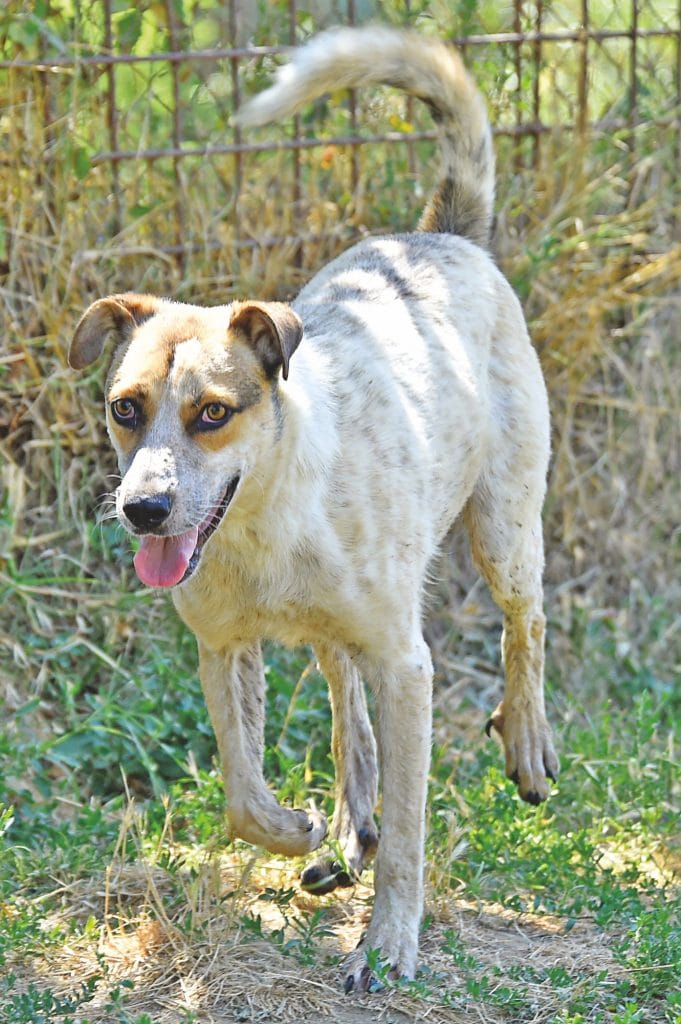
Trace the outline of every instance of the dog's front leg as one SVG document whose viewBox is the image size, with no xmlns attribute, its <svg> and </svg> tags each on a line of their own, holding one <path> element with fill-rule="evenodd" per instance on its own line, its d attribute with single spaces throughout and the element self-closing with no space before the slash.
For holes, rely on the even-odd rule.
<svg viewBox="0 0 681 1024">
<path fill-rule="evenodd" d="M 306 867 L 301 876 L 302 887 L 311 893 L 320 894 L 328 893 L 337 887 L 351 885 L 374 855 L 378 841 L 373 815 L 377 799 L 378 776 L 376 746 L 367 707 L 363 682 L 358 671 L 347 654 L 340 648 L 318 643 L 315 647 L 321 670 L 328 682 L 333 716 L 332 751 L 336 775 L 335 807 L 330 834 L 340 845 L 343 863 L 331 856 L 322 857 Z"/>
<path fill-rule="evenodd" d="M 413 978 L 416 967 L 419 928 L 423 903 L 423 871 L 425 832 L 425 813 L 431 741 L 432 667 L 429 649 L 421 637 L 410 651 L 385 663 L 368 666 L 367 677 L 376 693 L 376 730 L 382 785 L 381 835 L 375 865 L 375 903 L 369 927 L 359 946 L 346 963 L 345 991 L 371 989 L 375 980 L 366 955 L 366 950 L 376 950 L 392 978 Z"/>
<path fill-rule="evenodd" d="M 200 643 L 199 648 L 201 682 L 221 757 L 229 824 L 233 835 L 277 853 L 288 855 L 303 855 L 317 849 L 326 834 L 326 820 L 318 813 L 281 807 L 263 779 L 262 771 L 265 711 L 265 681 L 260 645 L 219 653 L 212 652 Z"/>
</svg>

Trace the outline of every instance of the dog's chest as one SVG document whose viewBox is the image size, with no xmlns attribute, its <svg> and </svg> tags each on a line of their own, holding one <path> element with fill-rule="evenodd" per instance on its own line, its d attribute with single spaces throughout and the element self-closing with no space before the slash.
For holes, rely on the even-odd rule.
<svg viewBox="0 0 681 1024">
<path fill-rule="evenodd" d="M 329 588 L 320 583 L 318 567 L 298 558 L 295 563 L 287 566 L 270 566 L 267 572 L 257 574 L 246 570 L 237 564 L 215 560 L 208 563 L 191 586 L 180 588 L 174 595 L 175 605 L 180 615 L 199 640 L 214 650 L 252 643 L 262 638 L 276 640 L 290 646 L 327 639 L 336 641 L 345 635 L 351 645 L 350 631 L 337 594 L 328 592 Z"/>
</svg>

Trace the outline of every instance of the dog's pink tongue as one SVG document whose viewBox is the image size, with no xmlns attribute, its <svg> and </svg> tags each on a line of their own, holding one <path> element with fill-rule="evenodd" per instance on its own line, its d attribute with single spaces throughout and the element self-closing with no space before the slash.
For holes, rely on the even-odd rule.
<svg viewBox="0 0 681 1024">
<path fill-rule="evenodd" d="M 145 536 L 141 539 L 141 545 L 134 558 L 134 564 L 138 577 L 144 584 L 154 587 L 171 587 L 180 582 L 185 573 L 198 540 L 198 528 L 195 527 L 180 535 L 167 537 Z"/>
</svg>

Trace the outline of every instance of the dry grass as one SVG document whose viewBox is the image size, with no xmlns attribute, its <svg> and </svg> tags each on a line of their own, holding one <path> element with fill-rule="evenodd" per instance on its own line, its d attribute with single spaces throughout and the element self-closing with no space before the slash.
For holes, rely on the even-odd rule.
<svg viewBox="0 0 681 1024">
<path fill-rule="evenodd" d="M 112 1019 L 111 991 L 124 980 L 135 983 L 124 1004 L 129 1017 L 149 1012 L 155 1024 L 176 1024 L 184 1013 L 193 1013 L 200 1022 L 271 1020 L 309 1024 L 324 1018 L 342 1022 L 427 1020 L 436 1024 L 462 1024 L 473 1019 L 465 995 L 451 1003 L 445 993 L 466 992 L 466 980 L 499 970 L 499 985 L 510 986 L 522 1003 L 524 1021 L 542 1024 L 555 1020 L 562 1006 L 561 988 L 545 983 L 548 969 L 561 969 L 572 979 L 571 998 L 578 997 L 580 981 L 587 988 L 599 974 L 612 986 L 627 976 L 610 951 L 613 932 L 605 942 L 602 930 L 584 918 L 567 931 L 564 919 L 536 913 L 525 915 L 504 909 L 497 903 L 444 900 L 433 894 L 426 907 L 430 919 L 422 938 L 421 965 L 429 987 L 426 995 L 398 987 L 368 996 L 342 997 L 333 970 L 318 967 L 320 959 L 340 959 L 355 946 L 370 916 L 371 882 L 318 900 L 297 891 L 283 912 L 262 894 L 295 888 L 297 868 L 288 861 L 258 859 L 251 849 L 239 846 L 230 855 L 215 855 L 172 876 L 141 855 L 134 864 L 114 860 L 106 876 L 67 884 L 61 891 L 62 910 L 45 921 L 45 927 L 79 924 L 96 917 L 98 926 L 59 947 L 49 958 L 44 955 L 20 966 L 23 985 L 33 982 L 65 995 L 89 978 L 99 979 L 95 994 L 75 1019 L 104 1024 Z M 325 931 L 313 939 L 315 965 L 308 966 L 280 949 L 284 942 L 299 935 L 294 926 L 322 906 Z M 489 1024 L 508 1020 L 508 1010 L 494 1005 L 494 999 L 475 1002 L 475 1019 Z M 474 951 L 475 965 L 458 964 L 446 945 L 455 932 L 455 949 Z M 129 807 L 122 824 L 121 843 L 136 829 L 134 808 Z M 261 919 L 263 937 L 253 935 L 252 921 Z M 509 983 L 514 968 L 523 970 Z"/>
<path fill-rule="evenodd" d="M 677 566 L 671 556 L 677 529 L 681 374 L 675 343 L 681 252 L 673 240 L 673 196 L 663 180 L 640 186 L 630 204 L 630 181 L 651 180 L 651 157 L 628 161 L 575 185 L 571 162 L 552 162 L 547 152 L 547 171 L 503 189 L 498 246 L 503 266 L 522 293 L 551 394 L 554 429 L 554 455 L 546 520 L 549 582 L 558 588 L 558 605 L 567 611 L 575 599 L 600 608 L 637 604 L 632 588 L 646 595 L 665 595 L 678 607 Z M 16 236 L 0 290 L 5 321 L 0 359 L 2 486 L 6 515 L 1 549 L 5 558 L 52 564 L 58 578 L 66 559 L 101 578 L 102 569 L 87 542 L 94 503 L 113 486 L 107 476 L 115 470 L 103 433 L 98 372 L 78 378 L 65 367 L 65 352 L 77 315 L 96 296 L 133 286 L 211 303 L 258 289 L 268 295 L 290 293 L 310 270 L 348 243 L 343 236 L 307 247 L 303 269 L 292 267 L 291 248 L 256 250 L 242 262 L 239 281 L 230 276 L 224 256 L 194 253 L 184 269 L 153 251 L 116 260 L 116 251 L 142 230 L 138 224 L 120 235 L 94 256 L 87 217 L 66 216 L 51 224 L 35 190 L 36 166 L 17 176 L 18 187 L 4 197 L 6 220 L 34 224 L 34 231 Z M 469 568 L 443 567 L 447 596 L 464 597 L 475 580 Z M 259 207 L 261 230 L 278 233 L 278 194 Z M 321 204 L 326 224 L 341 230 L 344 209 L 328 200 Z M 365 200 L 355 206 L 356 220 L 368 229 L 381 229 Z M 190 194 L 190 208 L 201 207 L 202 194 Z M 404 223 L 413 222 L 415 211 L 405 209 Z M 230 227 L 223 230 L 228 253 Z"/>
</svg>

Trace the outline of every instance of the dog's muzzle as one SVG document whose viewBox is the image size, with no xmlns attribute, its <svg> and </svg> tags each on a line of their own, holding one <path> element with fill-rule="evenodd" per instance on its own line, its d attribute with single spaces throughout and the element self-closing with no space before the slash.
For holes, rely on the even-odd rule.
<svg viewBox="0 0 681 1024">
<path fill-rule="evenodd" d="M 134 564 L 138 577 L 144 584 L 154 587 L 171 587 L 187 580 L 196 570 L 205 544 L 220 524 L 236 492 L 240 479 L 238 473 L 230 482 L 220 500 L 202 522 L 177 535 L 161 535 L 153 530 L 161 526 L 170 513 L 172 503 L 168 497 L 168 509 L 162 514 L 166 504 L 159 499 L 166 496 L 134 500 L 123 505 L 123 512 L 135 528 L 148 530 L 140 537 L 140 546 L 134 558 Z"/>
</svg>

